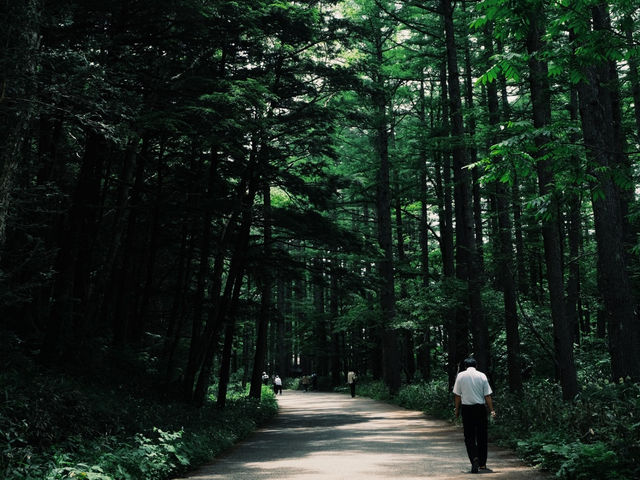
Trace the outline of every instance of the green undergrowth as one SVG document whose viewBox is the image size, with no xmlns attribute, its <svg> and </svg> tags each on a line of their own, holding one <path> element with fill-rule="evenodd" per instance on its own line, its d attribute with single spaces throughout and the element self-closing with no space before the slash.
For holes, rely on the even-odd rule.
<svg viewBox="0 0 640 480">
<path fill-rule="evenodd" d="M 585 382 L 576 398 L 570 402 L 562 402 L 559 388 L 556 384 L 546 381 L 532 382 L 526 385 L 522 394 L 499 393 L 494 399 L 500 410 L 500 419 L 491 426 L 492 439 L 515 450 L 524 458 L 554 472 L 560 479 L 640 479 L 640 467 L 637 460 L 640 456 L 640 385 L 622 380 L 615 384 L 603 378 L 594 378 Z"/>
<path fill-rule="evenodd" d="M 563 401 L 558 387 L 555 383 L 544 380 L 529 381 L 520 394 L 503 393 L 498 387 L 493 397 L 498 418 L 490 423 L 490 437 L 492 441 L 515 450 L 525 461 L 553 474 L 559 479 L 568 480 L 606 479 L 631 480 L 640 478 L 640 385 L 623 381 L 612 383 L 600 377 L 583 382 L 582 390 L 572 403 Z M 394 403 L 409 409 L 420 410 L 431 416 L 453 421 L 453 399 L 445 379 L 403 386 L 396 396 L 391 396 L 383 382 L 366 380 L 357 385 L 358 395 Z"/>
<path fill-rule="evenodd" d="M 109 389 L 53 374 L 37 373 L 32 370 L 12 370 L 0 374 L 0 478 L 7 480 L 53 480 L 76 479 L 111 480 L 164 480 L 203 464 L 253 431 L 277 412 L 277 403 L 271 390 L 265 386 L 261 403 L 248 398 L 241 388 L 234 389 L 225 409 L 216 409 L 211 397 L 204 407 L 198 409 L 179 402 L 159 398 L 149 393 L 131 392 L 117 387 Z"/>
</svg>

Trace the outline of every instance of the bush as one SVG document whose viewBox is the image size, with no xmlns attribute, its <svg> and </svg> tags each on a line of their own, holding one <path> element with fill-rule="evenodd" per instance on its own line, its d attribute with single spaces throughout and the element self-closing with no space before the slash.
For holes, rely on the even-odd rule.
<svg viewBox="0 0 640 480">
<path fill-rule="evenodd" d="M 246 398 L 241 387 L 234 386 L 224 410 L 216 409 L 212 401 L 199 409 L 177 402 L 162 402 L 125 393 L 116 389 L 102 390 L 94 385 L 83 385 L 71 379 L 31 372 L 5 373 L 0 376 L 1 392 L 5 400 L 0 406 L 0 478 L 7 480 L 60 480 L 73 479 L 102 480 L 162 480 L 207 461 L 253 431 L 277 412 L 277 402 L 270 388 L 264 386 L 262 402 Z"/>
<path fill-rule="evenodd" d="M 360 377 L 357 384 L 357 391 L 358 395 L 367 397 L 382 401 L 391 401 L 392 397 L 387 386 L 380 380 L 374 380 L 364 379 Z M 347 386 L 340 388 L 345 391 L 349 390 Z"/>
<path fill-rule="evenodd" d="M 502 444 L 516 449 L 522 457 L 556 473 L 560 479 L 638 478 L 640 471 L 636 461 L 640 454 L 640 385 L 627 382 L 613 383 L 601 378 L 586 383 L 573 402 L 562 402 L 558 385 L 548 381 L 529 382 L 520 396 L 507 393 L 495 395 L 495 402 L 500 415 L 498 421 L 491 424 L 490 436 Z"/>
<path fill-rule="evenodd" d="M 618 455 L 602 442 L 597 442 L 593 444 L 584 444 L 580 442 L 574 442 L 569 444 L 546 444 L 543 448 L 544 453 L 542 466 L 556 470 L 558 478 L 577 480 L 605 479 L 614 478 L 618 480 L 623 480 L 629 478 L 622 470 Z"/>
<path fill-rule="evenodd" d="M 399 392 L 396 399 L 398 404 L 407 408 L 422 411 L 429 415 L 445 419 L 450 418 L 453 408 L 452 397 L 448 389 L 448 382 L 445 380 L 436 380 L 426 383 L 425 382 L 404 386 Z"/>
<path fill-rule="evenodd" d="M 521 393 L 513 394 L 497 388 L 493 398 L 499 415 L 497 421 L 490 423 L 489 432 L 491 440 L 513 449 L 524 459 L 556 474 L 557 478 L 567 480 L 605 479 L 614 478 L 622 480 L 640 478 L 640 466 L 636 463 L 640 455 L 640 385 L 622 380 L 614 384 L 601 376 L 594 375 L 585 379 L 582 390 L 573 402 L 563 402 L 559 385 L 547 380 L 528 381 Z M 360 395 L 384 401 L 388 401 L 444 419 L 452 419 L 453 401 L 446 379 L 403 386 L 394 398 L 382 381 L 359 381 L 358 391 Z"/>
<path fill-rule="evenodd" d="M 430 415 L 445 419 L 451 418 L 453 409 L 452 397 L 448 390 L 448 384 L 446 380 L 436 380 L 429 382 L 422 382 L 403 386 L 395 397 L 391 395 L 387 386 L 380 380 L 372 380 L 366 378 L 358 380 L 357 392 L 359 395 L 382 401 L 391 402 L 409 409 L 420 410 Z M 348 387 L 340 387 L 335 390 L 343 392 L 348 391 Z"/>
</svg>

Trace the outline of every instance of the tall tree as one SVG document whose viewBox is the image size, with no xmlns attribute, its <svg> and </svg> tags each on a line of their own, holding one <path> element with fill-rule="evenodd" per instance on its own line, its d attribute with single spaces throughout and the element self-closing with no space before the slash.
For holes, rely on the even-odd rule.
<svg viewBox="0 0 640 480">
<path fill-rule="evenodd" d="M 629 277 L 628 255 L 625 248 L 625 240 L 628 221 L 626 217 L 626 186 L 615 179 L 625 179 L 628 174 L 627 160 L 619 141 L 610 142 L 620 137 L 616 129 L 619 106 L 617 102 L 616 79 L 612 77 L 611 63 L 605 52 L 598 57 L 602 59 L 594 63 L 590 58 L 579 57 L 583 78 L 578 85 L 582 130 L 591 172 L 596 181 L 592 199 L 598 248 L 598 273 L 600 277 L 600 285 L 608 327 L 612 374 L 615 379 L 628 377 L 638 380 L 640 376 L 640 354 L 637 348 L 640 337 L 640 327 L 635 310 L 636 301 Z M 590 38 L 589 46 L 599 52 L 607 46 L 607 35 L 611 27 L 607 4 L 599 4 L 591 7 L 591 17 L 592 31 L 585 29 Z M 582 41 L 584 37 L 575 35 L 575 41 Z"/>
<path fill-rule="evenodd" d="M 482 309 L 480 267 L 474 232 L 471 181 L 467 166 L 467 156 L 464 141 L 464 127 L 456 43 L 453 5 L 450 0 L 442 0 L 440 6 L 444 20 L 445 39 L 448 77 L 447 78 L 451 123 L 454 186 L 457 247 L 456 248 L 456 277 L 467 285 L 467 290 L 464 303 L 458 310 L 459 322 L 469 319 L 473 334 L 473 352 L 478 361 L 479 369 L 486 371 L 489 367 L 489 348 L 488 327 Z M 456 353 L 455 362 L 460 363 L 466 355 L 464 351 L 464 339 L 458 339 L 459 349 Z"/>
<path fill-rule="evenodd" d="M 551 306 L 557 362 L 564 399 L 569 400 L 574 398 L 578 391 L 577 377 L 573 355 L 573 347 L 572 338 L 566 314 L 566 307 L 564 295 L 564 282 L 561 251 L 561 239 L 558 227 L 558 195 L 552 190 L 553 180 L 553 167 L 545 157 L 545 149 L 548 142 L 543 133 L 551 123 L 551 106 L 548 67 L 547 62 L 542 58 L 543 50 L 544 21 L 545 16 L 542 2 L 535 0 L 528 3 L 529 12 L 527 16 L 528 26 L 526 44 L 529 55 L 529 80 L 533 113 L 533 126 L 539 131 L 535 138 L 536 152 L 536 168 L 540 194 L 548 198 L 549 203 L 547 216 L 543 223 L 542 228 L 547 276 Z"/>
<path fill-rule="evenodd" d="M 0 248 L 4 244 L 6 233 L 6 226 L 11 194 L 14 184 L 16 172 L 21 159 L 24 142 L 27 141 L 29 124 L 35 113 L 37 54 L 40 42 L 40 27 L 42 8 L 40 0 L 30 0 L 23 2 L 6 4 L 3 19 L 0 23 L 3 32 L 1 39 L 4 51 L 0 58 L 0 67 L 2 67 L 0 99 L 1 112 L 0 127 L 3 131 L 0 152 Z"/>
<path fill-rule="evenodd" d="M 507 342 L 507 359 L 509 386 L 511 391 L 521 391 L 522 385 L 520 345 L 520 337 L 518 327 L 517 302 L 517 293 L 514 273 L 512 227 L 509 205 L 510 196 L 507 187 L 503 182 L 497 181 L 494 185 L 495 207 L 497 218 L 497 240 L 498 246 L 496 254 L 497 271 L 500 285 L 503 292 L 505 327 Z M 498 130 L 500 119 L 499 100 L 496 82 L 491 82 L 486 86 L 487 104 L 489 116 L 489 123 L 492 128 L 490 140 L 492 144 L 498 143 Z M 493 39 L 489 29 L 483 33 L 486 56 L 490 58 L 494 52 Z"/>
</svg>

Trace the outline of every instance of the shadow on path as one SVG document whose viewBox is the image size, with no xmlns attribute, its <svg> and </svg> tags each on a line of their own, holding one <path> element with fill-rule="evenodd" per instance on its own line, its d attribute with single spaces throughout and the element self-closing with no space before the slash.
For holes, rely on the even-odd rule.
<svg viewBox="0 0 640 480">
<path fill-rule="evenodd" d="M 221 456 L 211 463 L 181 480 L 219 480 L 280 479 L 284 480 L 341 479 L 357 480 L 372 479 L 426 479 L 450 480 L 471 478 L 461 429 L 442 421 L 429 419 L 421 413 L 364 398 L 332 393 L 285 391 L 278 399 L 281 411 L 272 422 Z M 490 446 L 488 465 L 491 471 L 481 473 L 483 477 L 510 480 L 528 480 L 548 478 L 541 473 L 525 466 L 508 451 Z"/>
</svg>

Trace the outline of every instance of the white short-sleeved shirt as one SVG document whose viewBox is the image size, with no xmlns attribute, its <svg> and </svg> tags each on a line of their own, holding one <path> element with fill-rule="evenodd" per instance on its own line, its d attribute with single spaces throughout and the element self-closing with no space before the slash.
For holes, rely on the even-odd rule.
<svg viewBox="0 0 640 480">
<path fill-rule="evenodd" d="M 468 367 L 466 370 L 461 372 L 457 375 L 453 389 L 453 393 L 460 396 L 463 405 L 485 404 L 485 396 L 492 394 L 492 390 L 484 373 L 478 371 L 473 367 Z"/>
</svg>

